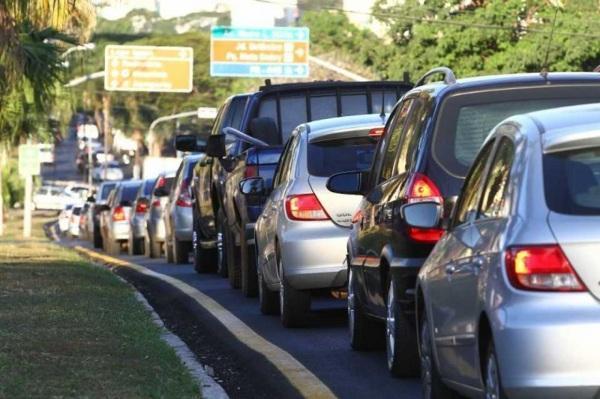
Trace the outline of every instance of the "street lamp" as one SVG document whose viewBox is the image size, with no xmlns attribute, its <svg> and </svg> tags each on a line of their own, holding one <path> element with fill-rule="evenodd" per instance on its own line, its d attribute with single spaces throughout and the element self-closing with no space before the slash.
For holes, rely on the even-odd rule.
<svg viewBox="0 0 600 399">
<path fill-rule="evenodd" d="M 95 43 L 91 42 L 89 43 L 85 43 L 81 45 L 75 46 L 68 49 L 63 53 L 59 57 L 64 60 L 62 64 L 65 68 L 69 68 L 69 63 L 66 59 L 67 56 L 74 52 L 81 51 L 85 51 L 94 50 L 96 47 Z"/>
</svg>

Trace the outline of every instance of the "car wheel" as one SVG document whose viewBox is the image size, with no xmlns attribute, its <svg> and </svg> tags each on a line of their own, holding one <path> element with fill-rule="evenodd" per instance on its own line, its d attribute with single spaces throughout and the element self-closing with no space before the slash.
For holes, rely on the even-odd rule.
<svg viewBox="0 0 600 399">
<path fill-rule="evenodd" d="M 241 289 L 243 294 L 247 297 L 256 297 L 258 290 L 258 282 L 256 266 L 256 245 L 248 245 L 244 228 L 241 234 L 240 248 L 241 256 Z"/>
<path fill-rule="evenodd" d="M 491 339 L 488 345 L 485 363 L 485 399 L 506 399 L 502 386 L 495 347 Z"/>
<path fill-rule="evenodd" d="M 416 335 L 416 327 L 403 312 L 397 299 L 398 289 L 398 282 L 391 277 L 388 291 L 387 300 L 386 335 L 386 349 L 388 370 L 395 376 L 402 377 L 413 377 L 419 375 L 419 362 Z"/>
<path fill-rule="evenodd" d="M 423 399 L 449 399 L 458 398 L 458 396 L 444 384 L 438 371 L 433 354 L 433 342 L 430 325 L 427 315 L 423 313 L 419 331 L 420 341 L 420 357 L 421 371 L 422 393 Z"/>
<path fill-rule="evenodd" d="M 305 324 L 310 307 L 310 291 L 304 290 L 299 290 L 292 287 L 287 280 L 284 273 L 281 258 L 278 253 L 277 255 L 278 267 L 280 279 L 279 302 L 280 306 L 280 316 L 282 324 L 285 328 L 299 327 Z"/>
<path fill-rule="evenodd" d="M 175 263 L 180 264 L 184 264 L 189 262 L 189 247 L 187 242 L 181 241 L 174 237 L 172 246 L 173 250 L 173 254 Z"/>
<path fill-rule="evenodd" d="M 271 291 L 268 287 L 261 274 L 259 272 L 258 277 L 258 291 L 260 310 L 262 314 L 267 315 L 276 315 L 279 311 L 279 294 L 275 291 Z"/>
<path fill-rule="evenodd" d="M 199 273 L 206 273 L 215 271 L 217 260 L 217 252 L 215 248 L 202 248 L 200 243 L 201 235 L 195 212 L 194 213 L 194 228 L 192 234 L 192 248 L 194 267 L 195 271 Z"/>
<path fill-rule="evenodd" d="M 223 214 L 220 208 L 217 213 L 217 270 L 217 274 L 226 279 L 228 273 L 227 266 L 227 252 L 225 249 L 226 245 L 225 244 L 226 236 L 224 233 L 224 225 L 225 223 Z"/>
<path fill-rule="evenodd" d="M 355 272 L 349 266 L 348 277 L 348 295 L 347 302 L 348 324 L 350 336 L 350 341 L 351 347 L 355 350 L 366 350 L 375 348 L 379 342 L 383 341 L 383 330 L 381 324 L 369 318 L 364 312 L 361 306 L 358 296 L 358 283 Z"/>
</svg>

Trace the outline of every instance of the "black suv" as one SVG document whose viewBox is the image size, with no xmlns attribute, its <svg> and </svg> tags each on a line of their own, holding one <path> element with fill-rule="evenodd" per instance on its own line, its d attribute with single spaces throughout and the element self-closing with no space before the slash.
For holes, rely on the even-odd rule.
<svg viewBox="0 0 600 399">
<path fill-rule="evenodd" d="M 453 72 L 447 68 L 436 68 L 425 75 L 396 105 L 387 123 L 383 137 L 377 148 L 370 172 L 346 172 L 331 177 L 328 183 L 329 190 L 344 193 L 363 194 L 363 199 L 353 219 L 353 225 L 348 244 L 348 312 L 352 348 L 363 349 L 381 343 L 383 321 L 385 325 L 388 368 L 396 376 L 411 376 L 417 374 L 419 369 L 415 313 L 415 280 L 420 267 L 443 232 L 443 228 L 420 229 L 407 226 L 402 215 L 402 205 L 423 200 L 442 203 L 446 219 L 450 214 L 466 174 L 486 136 L 495 125 L 511 115 L 549 108 L 600 101 L 600 73 L 521 74 L 472 78 L 456 80 Z M 427 79 L 436 74 L 444 75 L 443 82 L 424 84 Z"/>
<path fill-rule="evenodd" d="M 251 177 L 262 177 L 268 186 L 272 180 L 284 145 L 297 125 L 310 121 L 341 116 L 375 113 L 389 112 L 400 97 L 413 86 L 405 82 L 380 81 L 354 82 L 328 81 L 272 85 L 269 81 L 257 91 L 247 96 L 242 116 L 229 125 L 221 123 L 218 118 L 206 148 L 207 155 L 215 157 L 218 162 L 207 161 L 199 164 L 196 173 L 198 180 L 197 200 L 200 226 L 208 226 L 204 220 L 215 221 L 210 231 L 201 231 L 203 237 L 217 237 L 217 244 L 221 250 L 218 259 L 218 270 L 223 275 L 227 274 L 232 287 L 241 287 L 245 295 L 252 296 L 257 294 L 256 256 L 254 250 L 254 224 L 262 210 L 266 197 L 247 198 L 239 191 L 239 184 L 243 179 Z M 226 127 L 233 128 L 244 135 L 235 135 Z M 196 246 L 200 251 L 209 244 Z M 205 264 L 200 264 L 198 270 L 205 270 Z M 197 252 L 201 262 L 202 253 Z"/>
</svg>

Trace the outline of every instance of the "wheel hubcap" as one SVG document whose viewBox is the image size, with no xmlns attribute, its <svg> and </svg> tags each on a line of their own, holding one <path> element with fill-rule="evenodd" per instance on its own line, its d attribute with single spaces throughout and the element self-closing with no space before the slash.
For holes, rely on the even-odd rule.
<svg viewBox="0 0 600 399">
<path fill-rule="evenodd" d="M 348 289 L 347 308 L 349 328 L 350 336 L 352 340 L 354 336 L 355 309 L 356 305 L 355 302 L 354 283 L 353 281 L 354 279 L 352 270 L 350 269 L 349 273 L 348 282 Z"/>
<path fill-rule="evenodd" d="M 421 359 L 421 372 L 423 388 L 423 397 L 426 399 L 431 398 L 432 374 L 432 370 L 431 341 L 429 330 L 428 321 L 424 318 L 421 334 L 421 340 L 420 344 L 421 352 L 420 361 Z M 424 315 L 423 317 L 425 318 L 428 316 Z"/>
<path fill-rule="evenodd" d="M 495 357 L 492 353 L 489 357 L 486 368 L 486 399 L 500 399 L 500 390 L 499 377 Z"/>
<path fill-rule="evenodd" d="M 387 353 L 388 366 L 391 370 L 393 363 L 394 359 L 395 341 L 395 305 L 394 286 L 393 281 L 390 285 L 388 294 L 387 315 L 386 321 Z"/>
</svg>

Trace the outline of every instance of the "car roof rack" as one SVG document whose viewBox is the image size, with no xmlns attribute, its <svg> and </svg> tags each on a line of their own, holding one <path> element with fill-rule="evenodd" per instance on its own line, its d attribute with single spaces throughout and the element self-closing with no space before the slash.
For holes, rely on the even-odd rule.
<svg viewBox="0 0 600 399">
<path fill-rule="evenodd" d="M 437 67 L 439 68 L 434 68 L 430 70 L 426 73 L 416 82 L 414 87 L 418 87 L 424 85 L 427 80 L 430 76 L 438 74 L 443 74 L 444 78 L 443 82 L 447 85 L 451 85 L 456 83 L 456 78 L 454 72 L 450 68 L 446 67 Z"/>
</svg>

